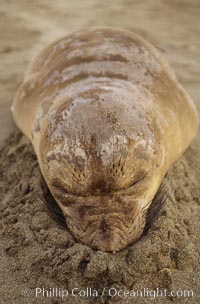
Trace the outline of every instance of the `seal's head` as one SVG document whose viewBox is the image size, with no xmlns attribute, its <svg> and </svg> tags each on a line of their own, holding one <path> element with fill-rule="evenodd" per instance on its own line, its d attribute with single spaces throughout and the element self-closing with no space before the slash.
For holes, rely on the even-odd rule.
<svg viewBox="0 0 200 304">
<path fill-rule="evenodd" d="M 68 100 L 51 108 L 43 134 L 40 151 L 42 151 L 40 159 L 43 164 L 43 174 L 54 197 L 63 211 L 68 227 L 77 240 L 92 247 L 105 251 L 116 251 L 125 247 L 130 243 L 137 240 L 141 236 L 145 223 L 145 212 L 153 198 L 159 186 L 161 177 L 157 169 L 162 160 L 161 154 L 156 144 L 157 138 L 153 123 L 148 118 L 140 114 L 140 107 L 133 108 L 133 103 L 127 103 L 125 108 L 123 103 L 106 102 L 109 97 L 108 92 L 101 92 L 100 98 L 98 92 L 94 92 L 88 96 L 82 96 L 74 101 Z"/>
</svg>

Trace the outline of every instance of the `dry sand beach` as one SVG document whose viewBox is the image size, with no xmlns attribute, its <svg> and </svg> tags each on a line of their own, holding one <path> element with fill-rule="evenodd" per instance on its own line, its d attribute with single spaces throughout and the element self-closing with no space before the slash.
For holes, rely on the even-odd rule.
<svg viewBox="0 0 200 304">
<path fill-rule="evenodd" d="M 36 157 L 28 140 L 17 130 L 11 117 L 10 108 L 14 95 L 23 78 L 26 67 L 31 58 L 43 47 L 55 39 L 69 32 L 85 27 L 98 25 L 115 26 L 134 31 L 142 35 L 155 45 L 162 48 L 183 86 L 189 91 L 200 113 L 200 21 L 200 2 L 196 0 L 125 0 L 117 1 L 80 0 L 74 1 L 54 0 L 12 0 L 8 1 L 0 0 L 0 132 L 0 233 L 1 237 L 0 248 L 0 304 L 49 303 L 108 303 L 200 303 L 199 291 L 200 287 L 200 164 L 200 133 L 186 152 L 169 171 L 163 183 L 163 188 L 166 193 L 166 202 L 155 222 L 144 237 L 135 244 L 115 254 L 95 251 L 76 242 L 66 228 L 63 219 L 51 198 L 42 180 Z M 194 297 L 160 297 L 153 300 L 148 297 L 110 297 L 107 292 L 111 288 L 118 290 L 168 289 L 168 291 L 193 290 Z M 54 296 L 36 298 L 34 288 L 44 288 L 50 292 L 50 288 L 63 288 L 70 292 L 74 287 L 84 291 L 88 288 L 98 291 L 99 297 L 86 296 L 68 296 L 63 299 Z M 106 292 L 101 296 L 104 287 Z M 49 202 L 47 206 L 45 199 Z"/>
</svg>

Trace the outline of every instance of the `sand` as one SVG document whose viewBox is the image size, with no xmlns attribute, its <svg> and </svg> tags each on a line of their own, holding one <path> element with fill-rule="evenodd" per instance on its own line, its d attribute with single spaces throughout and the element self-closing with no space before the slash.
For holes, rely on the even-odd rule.
<svg viewBox="0 0 200 304">
<path fill-rule="evenodd" d="M 200 113 L 200 89 L 199 85 L 200 73 L 200 43 L 199 39 L 200 31 L 199 17 L 200 7 L 199 1 L 164 0 L 134 1 L 127 0 L 114 2 L 102 0 L 56 1 L 43 0 L 29 1 L 21 0 L 5 1 L 0 2 L 0 128 L 0 201 L 0 235 L 1 239 L 0 250 L 0 304 L 35 303 L 144 303 L 200 303 L 199 295 L 200 269 L 199 261 L 200 255 L 200 185 L 200 133 L 181 159 L 169 170 L 163 184 L 166 194 L 165 204 L 160 211 L 158 217 L 144 236 L 135 244 L 115 254 L 95 251 L 76 242 L 67 229 L 61 213 L 49 193 L 40 173 L 36 157 L 29 142 L 15 127 L 10 112 L 10 106 L 17 88 L 22 80 L 25 69 L 32 56 L 48 43 L 56 38 L 73 30 L 88 26 L 101 25 L 112 25 L 138 32 L 163 50 L 173 67 L 180 81 L 194 99 Z M 144 290 L 165 290 L 169 291 L 192 290 L 194 297 L 160 297 L 153 299 L 153 295 L 137 298 L 128 294 L 124 296 L 112 296 L 116 290 Z M 40 294 L 36 297 L 35 288 L 45 288 L 49 293 L 49 297 Z M 70 294 L 75 287 L 82 292 L 76 296 Z M 65 291 L 66 298 L 58 297 L 62 287 Z"/>
</svg>

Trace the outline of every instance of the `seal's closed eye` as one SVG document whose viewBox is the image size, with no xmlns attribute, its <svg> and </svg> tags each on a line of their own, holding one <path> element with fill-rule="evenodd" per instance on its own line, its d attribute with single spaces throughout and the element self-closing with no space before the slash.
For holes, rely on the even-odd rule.
<svg viewBox="0 0 200 304">
<path fill-rule="evenodd" d="M 130 186 L 131 189 L 132 187 L 140 185 L 141 182 L 144 181 L 145 177 L 149 174 L 146 173 L 144 174 L 140 174 L 140 175 Z"/>
</svg>

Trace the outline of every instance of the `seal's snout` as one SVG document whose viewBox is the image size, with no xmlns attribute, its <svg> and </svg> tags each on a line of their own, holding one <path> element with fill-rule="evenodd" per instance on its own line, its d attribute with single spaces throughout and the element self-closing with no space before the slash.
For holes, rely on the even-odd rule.
<svg viewBox="0 0 200 304">
<path fill-rule="evenodd" d="M 104 217 L 103 217 L 99 223 L 98 228 L 92 236 L 91 244 L 93 248 L 93 249 L 97 249 L 103 251 L 110 252 L 117 251 L 125 247 L 127 244 L 126 234 L 124 234 L 123 230 L 114 226 L 110 223 L 109 224 L 109 220 Z"/>
<path fill-rule="evenodd" d="M 65 198 L 67 202 L 63 208 L 64 213 L 67 225 L 76 240 L 95 249 L 108 252 L 118 251 L 124 248 L 129 244 L 135 241 L 140 237 L 144 227 L 144 216 L 143 211 L 141 208 L 141 199 L 135 199 L 136 193 L 132 196 L 113 195 L 115 194 L 105 196 L 87 197 L 82 197 L 74 196 L 73 201 L 72 200 L 72 196 L 68 196 L 69 199 Z"/>
<path fill-rule="evenodd" d="M 109 236 L 104 236 L 104 233 L 101 232 L 97 232 L 91 244 L 91 248 L 96 249 L 107 252 L 112 252 L 120 250 L 120 249 L 124 248 L 124 242 L 118 234 L 113 232 L 109 234 L 111 235 Z"/>
</svg>

